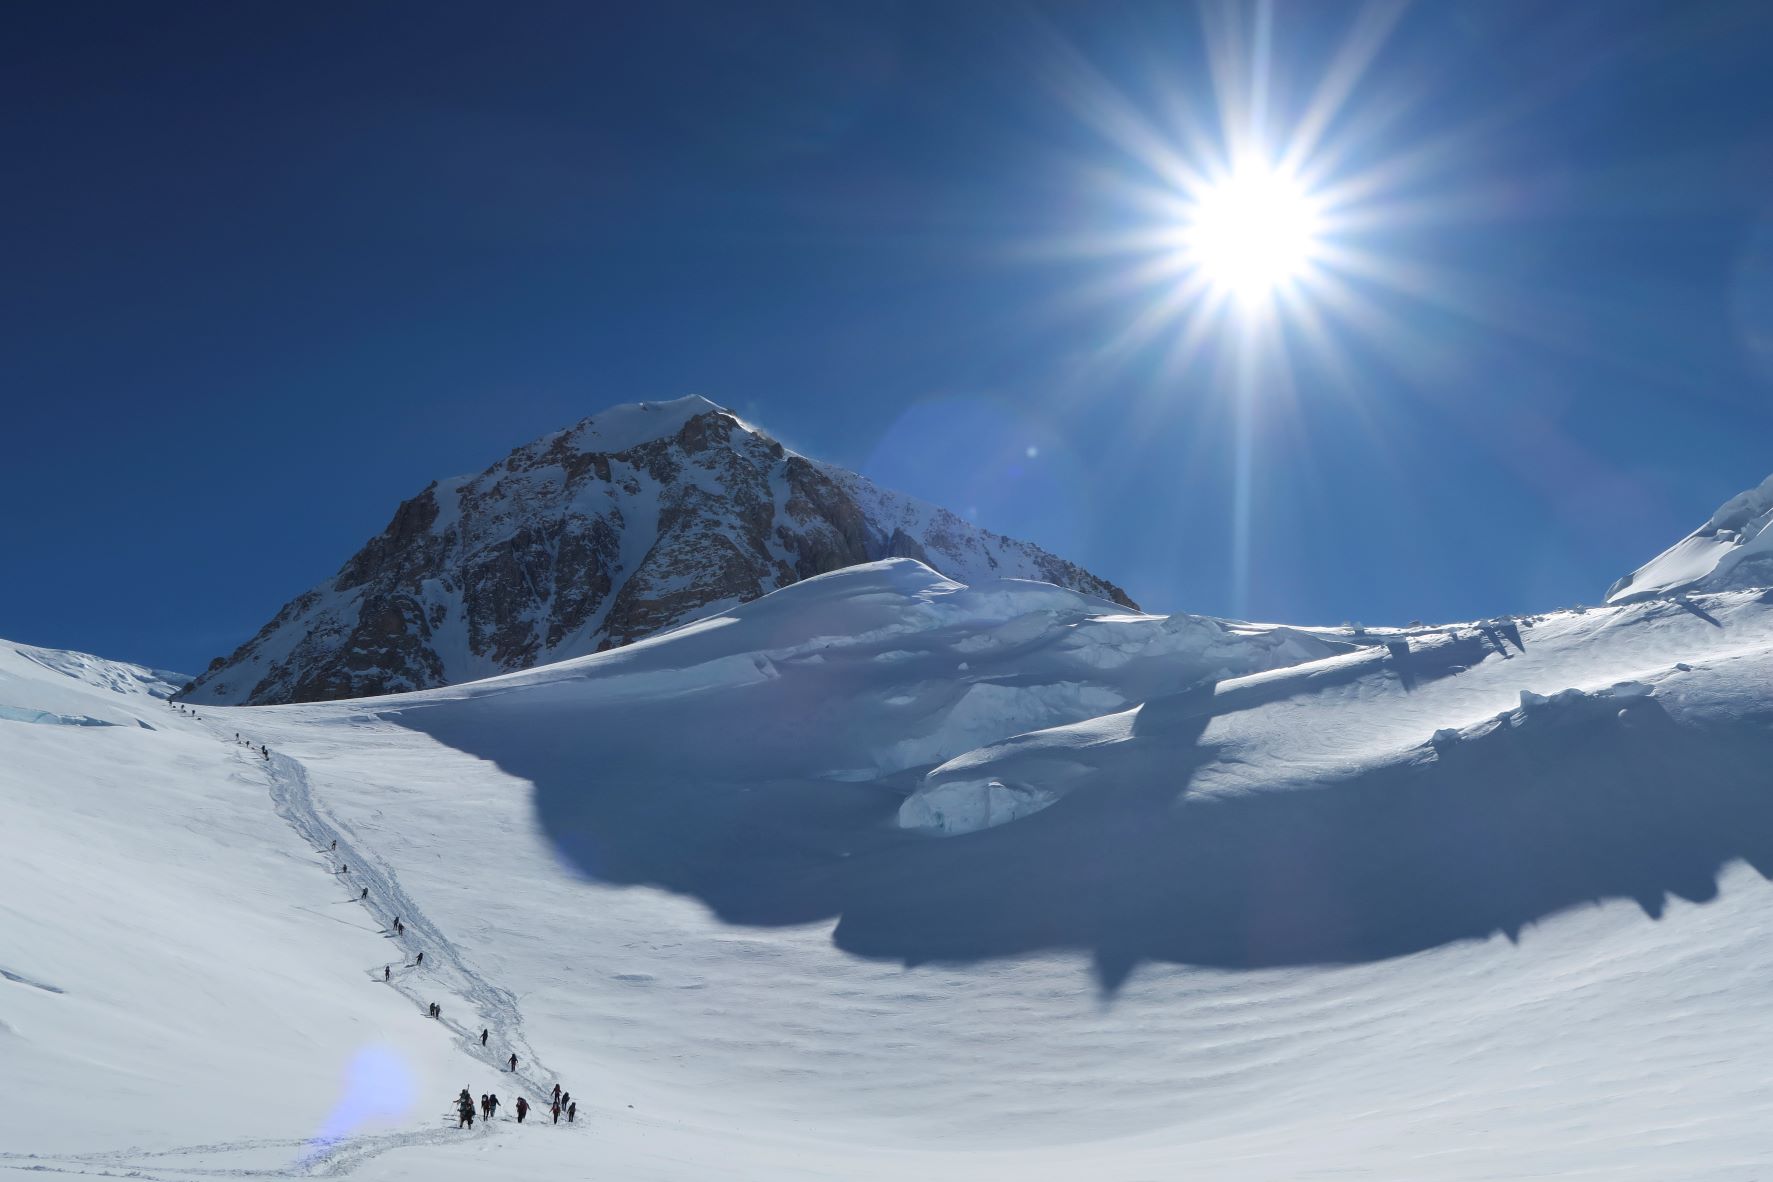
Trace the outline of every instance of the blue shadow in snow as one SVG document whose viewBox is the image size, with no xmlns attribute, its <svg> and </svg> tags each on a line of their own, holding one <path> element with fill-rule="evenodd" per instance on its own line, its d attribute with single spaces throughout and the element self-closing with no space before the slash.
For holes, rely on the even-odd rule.
<svg viewBox="0 0 1773 1182">
<path fill-rule="evenodd" d="M 834 942 L 857 955 L 906 963 L 967 962 L 1068 948 L 1087 952 L 1109 992 L 1145 960 L 1237 968 L 1372 961 L 1523 928 L 1558 911 L 1608 898 L 1631 899 L 1658 917 L 1668 894 L 1709 900 L 1720 868 L 1738 858 L 1773 873 L 1773 728 L 1739 720 L 1723 730 L 1676 722 L 1653 701 L 1563 703 L 1442 748 L 1423 747 L 1360 775 L 1276 783 L 1257 793 L 1207 798 L 1189 793 L 1194 772 L 1216 753 L 1200 739 L 1212 716 L 1348 682 L 1389 662 L 1409 686 L 1456 674 L 1491 651 L 1489 637 L 1477 633 L 1422 654 L 1378 651 L 1278 680 L 1174 695 L 1151 703 L 1153 725 L 1118 747 L 1067 797 L 1042 813 L 981 833 L 945 838 L 896 828 L 895 812 L 921 770 L 860 784 L 820 772 L 870 691 L 867 673 L 832 662 L 772 680 L 673 700 L 670 737 L 649 734 L 659 708 L 616 700 L 589 711 L 568 695 L 514 693 L 426 706 L 388 716 L 535 784 L 536 819 L 568 865 L 606 883 L 654 885 L 700 899 L 727 923 L 770 926 L 837 918 Z M 953 664 L 932 671 L 927 695 L 942 696 Z"/>
</svg>

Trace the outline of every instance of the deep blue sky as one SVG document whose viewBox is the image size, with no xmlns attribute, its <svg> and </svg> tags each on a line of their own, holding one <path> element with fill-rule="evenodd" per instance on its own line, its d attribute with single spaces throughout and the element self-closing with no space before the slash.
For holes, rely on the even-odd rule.
<svg viewBox="0 0 1773 1182">
<path fill-rule="evenodd" d="M 1082 115 L 1076 62 L 1160 127 L 1167 100 L 1210 115 L 1200 20 L 1183 5 L 765 4 L 14 4 L 0 43 L 4 222 L 0 229 L 0 389 L 5 397 L 0 635 L 192 671 L 251 634 L 289 597 L 328 575 L 430 478 L 481 469 L 513 446 L 616 402 L 701 393 L 743 412 L 794 445 L 1048 546 L 1127 586 L 1147 607 L 1319 622 L 1465 618 L 1584 602 L 1773 469 L 1773 12 L 1769 4 L 1423 4 L 1405 14 L 1348 105 L 1396 113 L 1348 167 L 1433 145 L 1393 198 L 1435 202 L 1436 215 L 1368 231 L 1369 248 L 1433 272 L 1434 300 L 1369 290 L 1393 323 L 1377 342 L 1351 334 L 1340 370 L 1294 356 L 1291 390 L 1263 396 L 1256 415 L 1249 595 L 1237 604 L 1230 570 L 1232 411 L 1210 359 L 1176 373 L 1157 354 L 1108 348 L 1154 293 L 1083 300 L 1126 261 L 1059 256 L 1054 244 L 1123 227 L 1129 213 L 1115 180 L 1142 170 Z M 1276 108 L 1306 95 L 1358 10 L 1315 0 L 1275 9 Z"/>
</svg>

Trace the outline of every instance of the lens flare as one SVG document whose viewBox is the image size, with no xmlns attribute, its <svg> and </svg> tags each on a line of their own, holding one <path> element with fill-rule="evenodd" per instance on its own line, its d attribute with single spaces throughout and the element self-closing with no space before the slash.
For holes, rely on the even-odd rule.
<svg viewBox="0 0 1773 1182">
<path fill-rule="evenodd" d="M 353 1057 L 345 1072 L 341 1094 L 318 1133 L 309 1142 L 303 1160 L 312 1160 L 343 1139 L 368 1127 L 395 1125 L 409 1118 L 416 1101 L 417 1081 L 413 1069 L 397 1051 L 384 1046 L 372 1045 L 360 1049 Z"/>
</svg>

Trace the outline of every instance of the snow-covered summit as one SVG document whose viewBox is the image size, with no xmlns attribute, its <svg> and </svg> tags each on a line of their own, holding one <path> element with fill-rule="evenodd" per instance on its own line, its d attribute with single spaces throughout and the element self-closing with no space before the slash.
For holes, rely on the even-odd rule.
<svg viewBox="0 0 1773 1182">
<path fill-rule="evenodd" d="M 1773 521 L 1773 475 L 1756 487 L 1737 495 L 1720 507 L 1705 524 L 1640 568 L 1614 583 L 1607 591 L 1606 602 L 1619 603 L 1689 591 L 1713 591 L 1773 584 L 1773 531 L 1767 528 Z"/>
<path fill-rule="evenodd" d="M 543 438 L 520 450 L 552 447 L 555 440 L 564 437 L 576 451 L 611 454 L 625 452 L 640 445 L 675 436 L 691 419 L 703 414 L 718 413 L 733 417 L 730 412 L 701 395 L 688 395 L 677 399 L 621 404 L 585 418 L 564 431 Z"/>
<path fill-rule="evenodd" d="M 964 582 L 1008 577 L 1043 581 L 1133 607 L 1120 588 L 1036 546 L 986 531 L 936 506 L 878 487 L 858 474 L 798 455 L 703 397 L 618 406 L 520 447 L 479 475 L 436 482 L 400 506 L 389 525 L 328 580 L 292 600 L 255 637 L 202 673 L 185 692 L 191 700 L 222 704 L 260 704 L 355 697 L 453 684 L 601 651 L 765 595 L 800 579 L 887 557 L 911 557 Z"/>
</svg>

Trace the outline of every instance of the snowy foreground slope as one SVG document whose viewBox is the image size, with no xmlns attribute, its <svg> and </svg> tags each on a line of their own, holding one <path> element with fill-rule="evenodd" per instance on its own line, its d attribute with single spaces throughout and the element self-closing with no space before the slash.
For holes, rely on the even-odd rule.
<svg viewBox="0 0 1773 1182">
<path fill-rule="evenodd" d="M 409 1108 L 418 1082 L 455 1067 L 454 1048 L 395 991 L 368 989 L 368 963 L 384 955 L 385 944 L 367 915 L 346 905 L 321 860 L 272 809 L 263 767 L 209 726 L 171 711 L 165 700 L 175 687 L 145 669 L 59 652 L 3 644 L 0 650 L 0 795 L 6 854 L 0 861 L 0 1058 L 12 1103 L 0 1107 L 0 1174 L 24 1167 L 19 1151 L 58 1153 L 223 1140 L 244 1147 L 230 1159 L 281 1166 L 311 1152 L 305 1138 L 344 1119 L 364 1130 L 353 1152 L 383 1136 L 391 1144 L 416 1139 Z M 348 1101 L 340 1092 L 341 1070 L 358 1060 L 381 1077 L 379 1095 Z"/>
<path fill-rule="evenodd" d="M 1751 590 L 1480 624 L 1358 634 L 1140 616 L 1053 586 L 1008 582 L 962 586 L 900 559 L 839 571 L 623 649 L 446 690 L 315 705 L 176 711 L 153 680 L 62 654 L 0 651 L 0 805 L 21 858 L 0 867 L 0 1043 L 14 1102 L 0 1108 L 0 1172 L 195 1178 L 246 1172 L 444 1179 L 550 1175 L 612 1179 L 1773 1177 L 1773 890 L 1773 599 Z M 456 1131 L 441 1116 L 456 1090 L 537 1097 L 558 1078 L 582 1103 L 578 1125 Z M 269 761 L 232 743 L 236 729 L 269 746 Z"/>
</svg>

